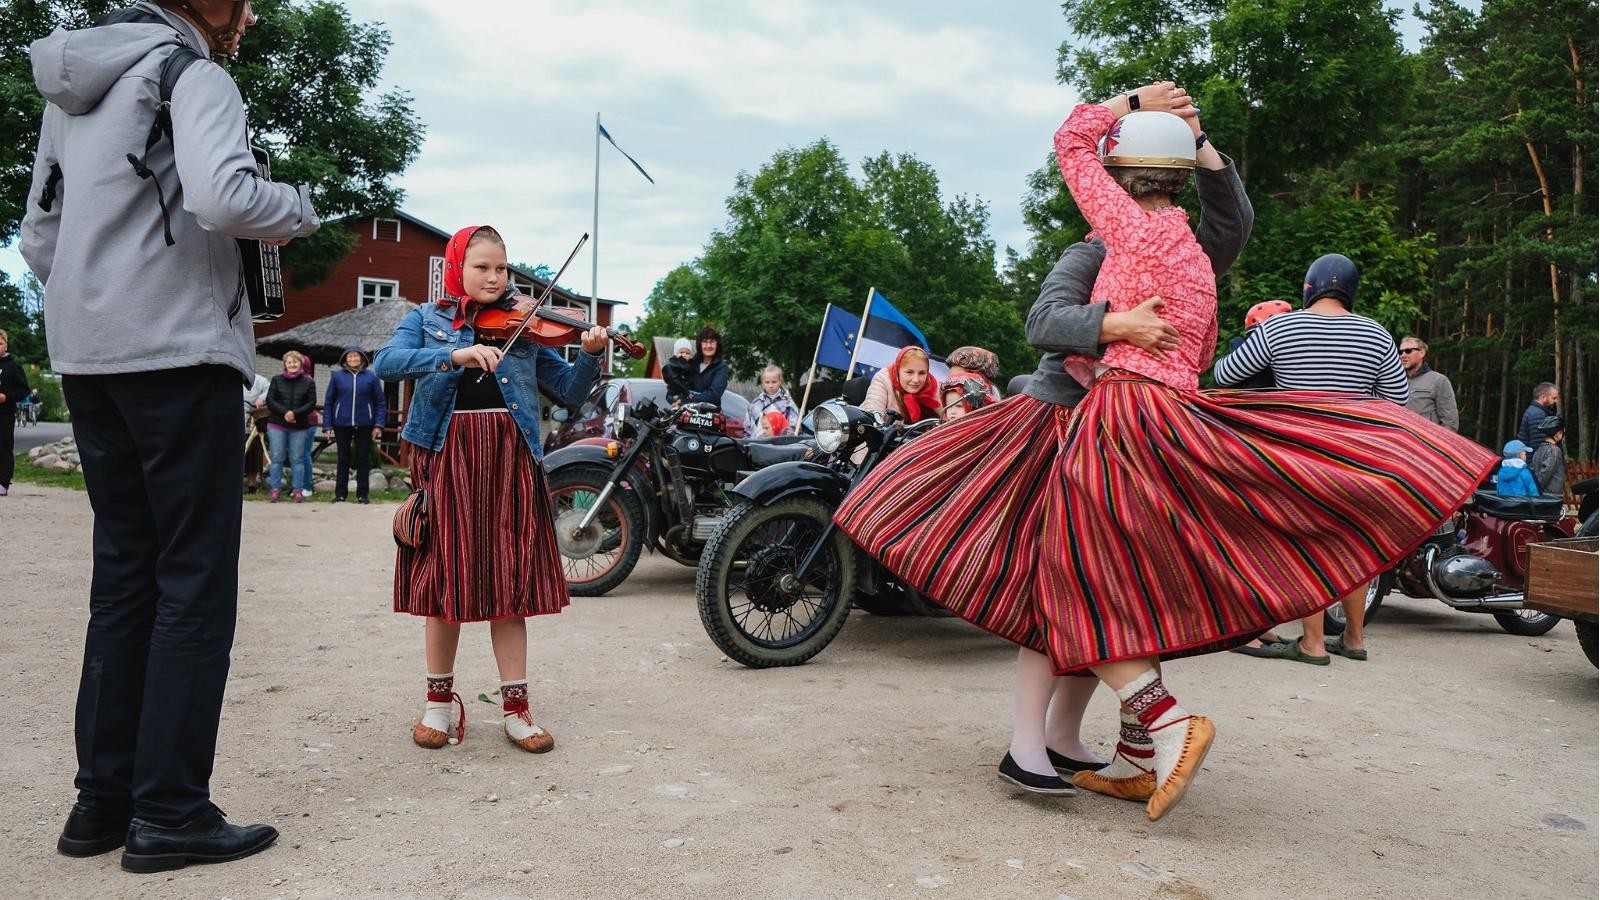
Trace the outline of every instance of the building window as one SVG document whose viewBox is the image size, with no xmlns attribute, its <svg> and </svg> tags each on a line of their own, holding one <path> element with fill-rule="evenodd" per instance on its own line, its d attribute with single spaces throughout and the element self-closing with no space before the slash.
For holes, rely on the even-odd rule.
<svg viewBox="0 0 1600 900">
<path fill-rule="evenodd" d="M 391 241 L 396 242 L 400 241 L 401 223 L 399 219 L 375 218 L 373 220 L 373 233 L 372 237 L 374 241 Z"/>
<path fill-rule="evenodd" d="M 357 308 L 363 307 L 375 303 L 394 299 L 398 296 L 399 282 L 395 280 L 368 278 L 358 278 L 358 291 Z"/>
</svg>

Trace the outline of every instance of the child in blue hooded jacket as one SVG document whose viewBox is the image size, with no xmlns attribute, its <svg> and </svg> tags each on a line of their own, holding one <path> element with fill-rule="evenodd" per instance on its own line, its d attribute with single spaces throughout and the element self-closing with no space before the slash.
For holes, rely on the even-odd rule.
<svg viewBox="0 0 1600 900">
<path fill-rule="evenodd" d="M 1530 448 L 1520 440 L 1513 439 L 1504 446 L 1503 453 L 1504 458 L 1496 473 L 1496 493 L 1500 496 L 1519 496 L 1536 497 L 1541 494 L 1532 473 L 1527 467 L 1526 456 Z"/>
</svg>

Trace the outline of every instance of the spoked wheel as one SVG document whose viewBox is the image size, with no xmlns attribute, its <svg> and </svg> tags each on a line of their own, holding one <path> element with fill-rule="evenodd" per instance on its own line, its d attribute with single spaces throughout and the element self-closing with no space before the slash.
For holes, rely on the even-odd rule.
<svg viewBox="0 0 1600 900">
<path fill-rule="evenodd" d="M 803 580 L 796 575 L 801 562 L 822 536 L 832 513 L 823 503 L 807 498 L 791 498 L 766 506 L 745 502 L 735 507 L 705 549 L 696 577 L 698 612 L 709 637 L 730 658 L 751 668 L 799 665 L 823 650 L 841 629 L 849 613 L 854 582 L 854 548 L 844 534 L 834 529 Z"/>
<path fill-rule="evenodd" d="M 1532 609 L 1523 608 L 1512 611 L 1498 612 L 1493 613 L 1496 622 L 1503 630 L 1511 634 L 1521 636 L 1538 636 L 1548 633 L 1561 621 L 1560 617 L 1551 615 Z"/>
<path fill-rule="evenodd" d="M 580 527 L 584 518 L 598 501 L 611 472 L 601 468 L 580 466 L 560 470 L 549 476 L 553 521 L 568 590 L 573 596 L 601 596 L 613 589 L 628 577 L 638 560 L 644 541 L 644 512 L 636 495 L 619 487 L 614 489 L 586 528 Z"/>
<path fill-rule="evenodd" d="M 1368 583 L 1365 594 L 1364 603 L 1363 625 L 1370 623 L 1377 613 L 1385 596 L 1393 588 L 1394 576 L 1390 573 L 1385 573 Z M 1324 624 L 1325 632 L 1330 635 L 1342 635 L 1348 626 L 1343 603 L 1336 603 L 1324 610 Z"/>
</svg>

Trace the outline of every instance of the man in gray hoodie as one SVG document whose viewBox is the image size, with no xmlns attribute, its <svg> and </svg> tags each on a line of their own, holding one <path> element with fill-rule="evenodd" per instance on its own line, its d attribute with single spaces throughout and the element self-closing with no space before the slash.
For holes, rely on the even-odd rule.
<svg viewBox="0 0 1600 900">
<path fill-rule="evenodd" d="M 95 520 L 89 621 L 76 715 L 78 797 L 57 846 L 64 855 L 88 856 L 124 847 L 123 868 L 142 873 L 236 859 L 264 849 L 278 834 L 270 825 L 232 826 L 210 802 L 209 781 L 236 617 L 243 439 L 239 423 L 239 388 L 253 379 L 253 333 L 243 289 L 238 236 L 282 243 L 320 226 L 305 189 L 260 179 L 249 148 L 242 96 L 226 71 L 206 58 L 187 66 L 172 90 L 170 138 L 146 145 L 156 113 L 163 62 L 182 45 L 205 57 L 233 54 L 254 18 L 249 3 L 226 0 L 149 0 L 95 28 L 55 32 L 30 47 L 35 82 L 47 101 L 20 246 L 30 268 L 45 285 L 44 311 L 52 362 L 62 378 Z"/>
</svg>

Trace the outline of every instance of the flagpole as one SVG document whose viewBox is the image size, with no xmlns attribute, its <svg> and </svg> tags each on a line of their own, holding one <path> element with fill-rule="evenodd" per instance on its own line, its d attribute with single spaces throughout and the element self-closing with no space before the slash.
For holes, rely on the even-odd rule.
<svg viewBox="0 0 1600 900">
<path fill-rule="evenodd" d="M 799 412 L 799 417 L 803 422 L 808 403 L 812 384 L 814 380 L 818 356 L 820 352 L 820 345 L 826 328 L 829 312 L 832 306 L 830 301 L 826 307 L 812 361 L 807 377 L 806 386 Z"/>
<path fill-rule="evenodd" d="M 593 243 L 591 247 L 591 295 L 589 307 L 589 322 L 598 322 L 598 238 L 599 234 L 598 221 L 600 165 L 600 113 L 596 111 L 594 136 L 595 152 L 593 214 L 591 233 Z M 610 345 L 608 341 L 605 370 L 610 372 Z"/>
<path fill-rule="evenodd" d="M 850 367 L 846 374 L 846 379 L 854 377 L 854 368 L 860 347 L 865 338 L 866 327 L 870 314 L 872 299 L 876 292 L 874 287 L 869 289 L 867 301 L 861 320 L 860 331 L 852 348 Z"/>
</svg>

